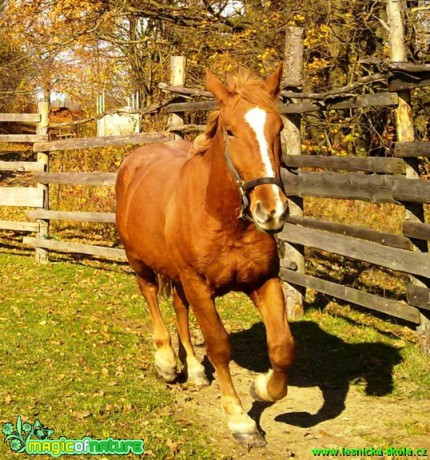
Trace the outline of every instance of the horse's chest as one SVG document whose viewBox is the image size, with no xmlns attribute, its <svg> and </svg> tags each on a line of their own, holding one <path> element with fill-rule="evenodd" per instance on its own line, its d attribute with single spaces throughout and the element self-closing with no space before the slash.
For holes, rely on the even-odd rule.
<svg viewBox="0 0 430 460">
<path fill-rule="evenodd" d="M 258 244 L 241 247 L 236 247 L 231 245 L 227 245 L 219 248 L 219 252 L 213 257 L 208 258 L 207 263 L 205 268 L 206 276 L 210 283 L 215 289 L 230 288 L 234 289 L 235 286 L 253 284 L 264 278 L 266 278 L 273 273 L 277 255 L 270 246 Z"/>
</svg>

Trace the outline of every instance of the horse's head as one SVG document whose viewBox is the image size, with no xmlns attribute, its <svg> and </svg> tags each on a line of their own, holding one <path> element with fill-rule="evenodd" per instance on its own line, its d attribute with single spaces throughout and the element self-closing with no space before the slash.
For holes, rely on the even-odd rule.
<svg viewBox="0 0 430 460">
<path fill-rule="evenodd" d="M 249 215 L 260 229 L 270 232 L 280 231 L 283 226 L 283 218 L 287 210 L 287 201 L 280 178 L 281 149 L 280 134 L 283 124 L 277 106 L 277 100 L 282 72 L 282 65 L 264 81 L 250 77 L 247 73 L 234 77 L 224 86 L 217 77 L 208 71 L 207 76 L 207 86 L 218 101 L 220 109 L 218 127 L 218 132 L 222 137 L 226 163 L 239 189 L 242 201 L 242 215 Z"/>
</svg>

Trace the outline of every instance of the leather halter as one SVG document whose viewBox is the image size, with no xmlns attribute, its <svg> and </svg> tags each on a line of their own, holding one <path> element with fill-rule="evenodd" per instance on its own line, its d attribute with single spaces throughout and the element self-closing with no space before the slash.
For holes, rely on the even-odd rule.
<svg viewBox="0 0 430 460">
<path fill-rule="evenodd" d="M 270 184 L 277 185 L 284 192 L 284 187 L 282 181 L 275 177 L 263 177 L 244 182 L 238 172 L 231 159 L 228 147 L 227 139 L 228 135 L 225 129 L 223 129 L 223 139 L 225 147 L 224 153 L 227 166 L 229 170 L 232 174 L 239 191 L 241 202 L 241 206 L 238 219 L 246 219 L 252 221 L 253 219 L 250 213 L 249 208 L 250 201 L 248 197 L 247 193 L 256 187 L 262 185 Z"/>
</svg>

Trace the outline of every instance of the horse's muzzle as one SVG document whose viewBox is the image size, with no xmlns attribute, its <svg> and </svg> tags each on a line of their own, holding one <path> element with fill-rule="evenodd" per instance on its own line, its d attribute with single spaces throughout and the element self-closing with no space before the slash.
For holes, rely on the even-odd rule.
<svg viewBox="0 0 430 460">
<path fill-rule="evenodd" d="M 288 212 L 288 207 L 286 204 L 282 210 L 279 210 L 279 208 L 272 210 L 267 210 L 261 202 L 257 202 L 252 213 L 253 220 L 256 225 L 260 230 L 270 233 L 278 233 L 283 229 L 285 217 L 287 216 Z"/>
</svg>

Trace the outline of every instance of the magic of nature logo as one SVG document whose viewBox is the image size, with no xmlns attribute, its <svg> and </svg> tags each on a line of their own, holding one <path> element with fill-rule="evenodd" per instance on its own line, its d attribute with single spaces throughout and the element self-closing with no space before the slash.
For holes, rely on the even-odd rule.
<svg viewBox="0 0 430 460">
<path fill-rule="evenodd" d="M 58 457 L 62 455 L 104 455 L 108 454 L 125 455 L 130 454 L 140 455 L 144 453 L 144 440 L 116 439 L 109 438 L 100 440 L 89 437 L 85 437 L 77 440 L 69 439 L 63 436 L 58 439 L 49 439 L 54 435 L 54 430 L 43 425 L 39 420 L 35 420 L 33 424 L 27 422 L 23 422 L 21 416 L 18 416 L 16 424 L 9 422 L 3 424 L 2 431 L 5 436 L 4 442 L 9 444 L 11 451 L 18 453 L 26 453 L 32 455 L 49 455 L 53 457 Z"/>
</svg>

